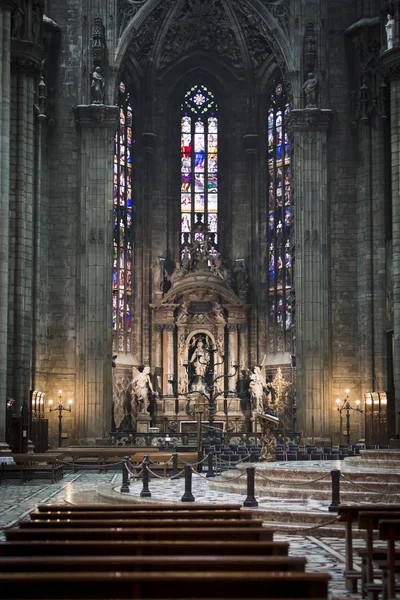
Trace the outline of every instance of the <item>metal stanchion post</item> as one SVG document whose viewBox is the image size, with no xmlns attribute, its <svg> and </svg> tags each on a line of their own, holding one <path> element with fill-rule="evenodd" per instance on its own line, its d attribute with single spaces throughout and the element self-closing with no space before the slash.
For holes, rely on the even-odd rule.
<svg viewBox="0 0 400 600">
<path fill-rule="evenodd" d="M 192 502 L 196 501 L 192 493 L 192 467 L 189 465 L 185 465 L 184 469 L 185 471 L 185 490 L 184 494 L 181 499 L 182 502 Z"/>
<path fill-rule="evenodd" d="M 149 461 L 149 456 L 145 454 L 144 458 L 142 470 L 143 470 L 143 485 L 142 490 L 140 494 L 140 497 L 151 497 L 151 493 L 149 489 L 149 473 L 148 469 Z"/>
<path fill-rule="evenodd" d="M 332 501 L 329 507 L 329 512 L 338 512 L 338 506 L 340 503 L 340 481 L 341 471 L 337 469 L 331 470 L 332 486 Z"/>
<path fill-rule="evenodd" d="M 246 468 L 247 474 L 247 496 L 243 504 L 244 507 L 254 507 L 258 506 L 258 502 L 255 497 L 255 466 L 249 466 Z"/>
<path fill-rule="evenodd" d="M 122 485 L 120 489 L 121 494 L 122 493 L 129 493 L 130 490 L 129 485 L 129 475 L 127 465 L 129 459 L 128 455 L 123 458 L 122 465 Z"/>
<path fill-rule="evenodd" d="M 172 461 L 173 469 L 173 475 L 176 475 L 178 472 L 178 455 L 179 454 L 175 453 L 172 455 L 173 463 Z"/>
<path fill-rule="evenodd" d="M 213 459 L 214 455 L 213 452 L 210 451 L 208 455 L 208 469 L 206 475 L 207 478 L 211 477 L 215 477 L 215 473 L 213 469 Z"/>
</svg>

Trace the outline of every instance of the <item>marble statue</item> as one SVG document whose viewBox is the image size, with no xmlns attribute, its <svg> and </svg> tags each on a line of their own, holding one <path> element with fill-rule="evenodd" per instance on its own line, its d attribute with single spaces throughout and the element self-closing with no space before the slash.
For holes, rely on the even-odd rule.
<svg viewBox="0 0 400 600">
<path fill-rule="evenodd" d="M 386 34 L 387 40 L 387 50 L 392 49 L 393 47 L 393 37 L 394 21 L 391 14 L 387 14 L 387 21 L 385 25 Z"/>
<path fill-rule="evenodd" d="M 105 82 L 104 77 L 101 72 L 101 67 L 97 66 L 91 75 L 91 100 L 92 104 L 104 104 Z"/>
<path fill-rule="evenodd" d="M 262 447 L 259 462 L 271 462 L 275 461 L 275 454 L 277 442 L 275 436 L 272 431 L 273 426 L 268 420 L 264 419 L 260 419 L 261 435 L 261 439 Z"/>
<path fill-rule="evenodd" d="M 245 265 L 244 260 L 237 260 L 234 268 L 234 272 L 236 280 L 236 286 L 238 295 L 243 299 L 247 298 L 248 284 L 248 277 Z"/>
<path fill-rule="evenodd" d="M 124 380 L 126 378 L 119 376 L 113 377 L 113 396 L 114 416 L 114 420 L 116 428 L 118 429 L 126 415 L 125 406 L 125 394 L 129 385 L 127 386 Z"/>
<path fill-rule="evenodd" d="M 40 40 L 40 35 L 43 17 L 42 19 L 42 13 L 40 8 L 39 3 L 36 2 L 33 7 L 32 12 L 32 33 L 33 39 L 37 44 Z"/>
<path fill-rule="evenodd" d="M 308 73 L 308 78 L 302 87 L 304 91 L 306 99 L 306 108 L 317 108 L 317 94 L 318 80 L 314 73 Z"/>
<path fill-rule="evenodd" d="M 154 390 L 152 384 L 150 374 L 150 367 L 146 366 L 141 373 L 134 366 L 132 369 L 131 394 L 132 402 L 131 400 L 132 413 L 143 412 L 147 414 L 150 400 L 149 391 L 154 395 Z"/>
<path fill-rule="evenodd" d="M 206 379 L 205 379 L 210 360 L 210 357 L 204 344 L 204 339 L 200 337 L 197 341 L 195 349 L 190 360 L 190 364 L 192 365 L 194 372 L 194 376 L 190 386 L 190 391 L 206 392 Z"/>
<path fill-rule="evenodd" d="M 14 4 L 14 7 L 12 11 L 11 18 L 11 34 L 12 38 L 20 39 L 23 37 L 24 27 L 24 11 L 22 7 L 18 4 Z"/>
<path fill-rule="evenodd" d="M 250 396 L 251 410 L 260 412 L 264 414 L 264 405 L 266 394 L 268 391 L 268 386 L 264 376 L 259 366 L 255 366 L 250 376 L 250 385 L 249 383 Z"/>
<path fill-rule="evenodd" d="M 153 262 L 152 269 L 152 287 L 154 295 L 160 295 L 163 290 L 163 284 L 164 276 L 163 267 L 160 258 L 156 257 Z"/>
</svg>

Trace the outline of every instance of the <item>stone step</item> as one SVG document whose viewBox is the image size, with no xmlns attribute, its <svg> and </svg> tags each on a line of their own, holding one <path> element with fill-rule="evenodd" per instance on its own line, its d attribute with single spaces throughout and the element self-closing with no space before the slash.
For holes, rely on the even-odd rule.
<svg viewBox="0 0 400 600">
<path fill-rule="evenodd" d="M 295 536 L 303 536 L 301 537 L 311 536 L 319 538 L 323 538 L 330 537 L 343 539 L 345 536 L 344 529 L 333 525 L 328 525 L 318 527 L 296 523 L 274 522 L 276 521 L 265 521 L 263 525 L 266 528 L 277 533 Z M 362 532 L 355 530 L 354 533 L 354 538 L 358 539 L 362 537 Z"/>
</svg>

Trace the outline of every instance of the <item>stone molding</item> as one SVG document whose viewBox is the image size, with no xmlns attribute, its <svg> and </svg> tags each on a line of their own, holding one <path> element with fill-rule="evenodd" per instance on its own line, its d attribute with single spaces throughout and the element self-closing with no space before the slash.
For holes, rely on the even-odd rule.
<svg viewBox="0 0 400 600">
<path fill-rule="evenodd" d="M 243 134 L 243 138 L 245 147 L 245 153 L 248 154 L 252 154 L 256 152 L 258 148 L 258 143 L 259 138 L 258 134 L 254 133 L 249 133 L 244 135 Z"/>
<path fill-rule="evenodd" d="M 22 71 L 34 75 L 40 72 L 41 64 L 43 57 L 43 51 L 42 47 L 33 42 L 13 38 L 11 41 L 11 69 L 14 71 Z"/>
<path fill-rule="evenodd" d="M 117 126 L 119 111 L 118 106 L 92 104 L 90 105 L 79 105 L 74 108 L 74 112 L 76 124 L 83 128 L 102 128 L 106 129 L 109 128 L 115 130 Z"/>
<path fill-rule="evenodd" d="M 385 79 L 389 81 L 399 79 L 400 77 L 400 46 L 396 46 L 389 50 L 382 53 L 382 62 L 383 72 Z"/>
<path fill-rule="evenodd" d="M 153 153 L 156 145 L 157 136 L 155 133 L 147 132 L 143 132 L 142 136 L 143 142 L 143 146 L 144 152 L 149 153 Z"/>
<path fill-rule="evenodd" d="M 320 109 L 316 108 L 314 109 L 306 108 L 304 109 L 293 109 L 290 113 L 288 121 L 288 126 L 290 133 L 312 131 L 324 131 L 328 130 L 332 122 L 334 113 L 331 109 Z"/>
</svg>

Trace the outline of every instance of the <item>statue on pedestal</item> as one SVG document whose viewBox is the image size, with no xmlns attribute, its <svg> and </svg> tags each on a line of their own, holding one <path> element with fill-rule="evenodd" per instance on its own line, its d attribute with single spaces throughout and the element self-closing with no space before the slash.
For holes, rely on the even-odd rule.
<svg viewBox="0 0 400 600">
<path fill-rule="evenodd" d="M 272 431 L 273 426 L 279 422 L 279 419 L 270 415 L 256 415 L 259 419 L 260 427 L 261 429 L 262 447 L 260 458 L 260 462 L 273 462 L 275 459 L 275 452 L 277 443 L 274 435 Z"/>
<path fill-rule="evenodd" d="M 150 400 L 149 391 L 154 395 L 154 390 L 152 384 L 150 374 L 150 367 L 146 366 L 141 373 L 134 366 L 132 369 L 133 378 L 131 382 L 131 396 L 132 400 L 131 403 L 131 414 L 143 413 L 147 414 Z"/>
<path fill-rule="evenodd" d="M 255 366 L 250 376 L 250 385 L 249 383 L 250 396 L 251 410 L 259 412 L 264 414 L 265 408 L 266 393 L 268 393 L 268 385 L 263 374 L 262 375 L 261 367 Z"/>
<path fill-rule="evenodd" d="M 91 104 L 104 104 L 105 85 L 105 81 L 104 77 L 101 72 L 101 67 L 97 66 L 91 75 Z"/>
<path fill-rule="evenodd" d="M 393 48 L 393 36 L 394 22 L 393 18 L 391 14 L 387 14 L 387 21 L 385 25 L 386 34 L 387 40 L 387 50 L 389 50 Z"/>
<path fill-rule="evenodd" d="M 317 108 L 317 95 L 318 79 L 313 72 L 308 73 L 308 78 L 302 87 L 304 91 L 306 99 L 306 108 Z"/>
</svg>

